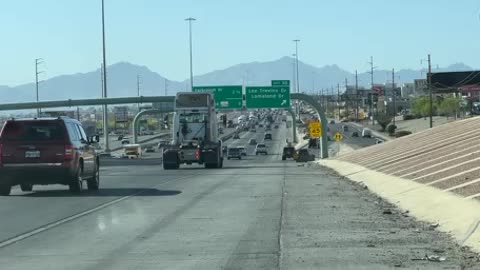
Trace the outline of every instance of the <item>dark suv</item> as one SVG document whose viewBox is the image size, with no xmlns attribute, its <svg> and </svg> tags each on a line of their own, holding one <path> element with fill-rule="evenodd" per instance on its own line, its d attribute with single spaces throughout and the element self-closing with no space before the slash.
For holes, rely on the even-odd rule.
<svg viewBox="0 0 480 270">
<path fill-rule="evenodd" d="M 71 192 L 81 192 L 85 180 L 89 190 L 99 190 L 99 158 L 94 148 L 91 144 L 99 141 L 99 137 L 95 136 L 88 138 L 79 121 L 66 117 L 54 118 L 14 119 L 6 121 L 0 133 L 0 195 L 6 196 L 10 194 L 12 186 L 20 185 L 22 191 L 32 191 L 33 185 L 61 184 L 68 185 Z"/>
</svg>

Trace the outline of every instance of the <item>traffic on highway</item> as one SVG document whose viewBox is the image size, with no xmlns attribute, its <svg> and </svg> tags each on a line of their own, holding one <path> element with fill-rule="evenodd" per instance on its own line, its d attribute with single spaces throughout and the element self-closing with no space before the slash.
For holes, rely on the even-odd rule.
<svg viewBox="0 0 480 270">
<path fill-rule="evenodd" d="M 3 38 L 0 56 L 0 270 L 155 270 L 159 269 L 246 270 L 324 269 L 328 270 L 439 269 L 480 270 L 480 116 L 480 71 L 471 65 L 478 63 L 478 0 L 463 0 L 461 5 L 447 1 L 342 1 L 182 1 L 44 1 L 3 1 L 0 10 L 0 34 Z"/>
</svg>

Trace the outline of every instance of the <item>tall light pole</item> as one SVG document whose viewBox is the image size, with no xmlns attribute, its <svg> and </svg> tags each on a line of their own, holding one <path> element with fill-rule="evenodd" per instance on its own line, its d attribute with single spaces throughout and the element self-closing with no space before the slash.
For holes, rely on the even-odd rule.
<svg viewBox="0 0 480 270">
<path fill-rule="evenodd" d="M 39 82 L 38 75 L 44 72 L 42 71 L 38 71 L 38 65 L 43 63 L 43 59 L 42 58 L 38 58 L 36 59 L 35 60 L 35 77 L 36 95 L 36 101 L 38 104 L 39 100 Z M 40 108 L 37 108 L 37 117 L 40 117 L 41 112 Z"/>
<path fill-rule="evenodd" d="M 140 97 L 140 90 L 141 78 L 139 74 L 137 74 L 137 96 Z M 140 103 L 137 104 L 138 108 L 139 113 L 140 111 Z"/>
<path fill-rule="evenodd" d="M 298 57 L 298 42 L 300 42 L 299 38 L 292 41 L 295 42 L 295 50 L 296 66 L 296 77 L 297 89 L 297 93 L 301 92 L 300 91 L 299 82 L 299 74 Z"/>
<path fill-rule="evenodd" d="M 298 58 L 298 43 L 300 40 L 298 39 L 293 40 L 294 43 L 295 41 L 295 54 L 296 72 L 296 89 L 298 94 L 300 92 L 299 81 L 299 75 Z M 297 100 L 296 107 L 296 111 L 298 119 L 300 119 L 299 110 L 299 104 Z"/>
<path fill-rule="evenodd" d="M 102 33 L 103 55 L 103 71 L 102 69 L 103 75 L 103 98 L 107 98 L 107 82 L 106 71 L 107 67 L 106 60 L 106 51 L 105 30 L 105 26 L 104 5 L 104 0 L 102 0 L 101 4 L 102 4 Z M 108 105 L 104 104 L 103 113 L 103 126 L 104 132 L 105 148 L 105 152 L 109 152 L 110 151 L 109 147 L 108 132 L 108 113 L 107 106 Z"/>
<path fill-rule="evenodd" d="M 192 42 L 192 21 L 194 21 L 197 19 L 190 17 L 185 19 L 185 20 L 189 22 L 189 41 L 190 59 L 190 81 L 191 91 L 193 91 L 193 61 Z"/>
</svg>

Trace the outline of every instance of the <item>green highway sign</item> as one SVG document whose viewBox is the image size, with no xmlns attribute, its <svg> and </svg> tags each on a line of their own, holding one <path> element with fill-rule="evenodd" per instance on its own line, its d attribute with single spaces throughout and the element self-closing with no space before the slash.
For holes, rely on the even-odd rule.
<svg viewBox="0 0 480 270">
<path fill-rule="evenodd" d="M 272 80 L 271 83 L 272 86 L 276 86 L 276 87 L 280 86 L 285 87 L 289 87 L 290 85 L 290 80 Z"/>
<path fill-rule="evenodd" d="M 289 87 L 280 87 L 260 86 L 258 87 L 246 87 L 246 107 L 250 109 L 259 108 L 290 108 L 290 91 Z"/>
<path fill-rule="evenodd" d="M 243 102 L 242 86 L 193 86 L 193 92 L 213 92 L 215 100 L 217 109 L 239 109 L 243 108 L 242 100 Z"/>
</svg>

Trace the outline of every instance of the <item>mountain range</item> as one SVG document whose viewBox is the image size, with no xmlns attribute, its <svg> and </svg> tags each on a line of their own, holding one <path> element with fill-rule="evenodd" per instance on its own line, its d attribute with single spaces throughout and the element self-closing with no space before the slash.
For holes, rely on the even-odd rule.
<svg viewBox="0 0 480 270">
<path fill-rule="evenodd" d="M 157 95 L 174 95 L 177 91 L 186 91 L 189 85 L 189 80 L 179 81 L 170 80 L 144 66 L 132 64 L 127 62 L 120 62 L 107 67 L 107 97 L 114 97 L 137 96 L 137 74 L 140 79 L 140 94 L 144 96 Z M 276 79 L 285 79 L 292 80 L 294 75 L 294 59 L 290 57 L 283 57 L 277 60 L 266 62 L 255 62 L 240 64 L 194 77 L 194 84 L 199 86 L 212 85 L 270 85 L 270 81 Z M 96 98 L 101 97 L 101 70 L 97 69 L 91 72 L 57 76 L 41 82 L 39 86 L 40 100 L 54 100 Z M 299 68 L 300 88 L 302 92 L 320 91 L 324 89 L 335 90 L 338 83 L 343 88 L 346 78 L 349 85 L 354 84 L 355 75 L 348 71 L 342 69 L 336 65 L 329 65 L 318 67 L 299 61 Z M 35 83 L 29 83 L 12 87 L 0 85 L 0 103 L 9 103 L 35 101 Z M 420 70 L 405 69 L 397 71 L 395 80 L 399 83 L 411 82 L 415 79 L 425 78 L 425 74 Z M 384 83 L 391 80 L 391 71 L 376 69 L 374 73 L 374 83 Z M 457 63 L 444 68 L 435 68 L 433 72 L 448 71 L 468 71 L 473 69 L 462 63 Z M 363 72 L 358 74 L 359 86 L 369 86 L 371 79 L 369 73 Z"/>
</svg>

